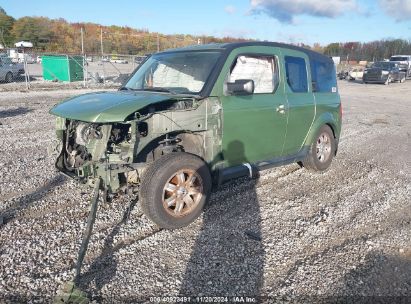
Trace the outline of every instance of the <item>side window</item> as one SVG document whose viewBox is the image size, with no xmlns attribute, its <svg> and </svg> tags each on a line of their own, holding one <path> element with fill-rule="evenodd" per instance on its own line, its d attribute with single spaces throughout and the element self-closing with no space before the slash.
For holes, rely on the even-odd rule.
<svg viewBox="0 0 411 304">
<path fill-rule="evenodd" d="M 337 92 L 336 76 L 335 67 L 333 62 L 324 62 L 314 59 L 311 62 L 313 89 L 314 92 Z"/>
<path fill-rule="evenodd" d="M 290 56 L 285 56 L 286 76 L 288 84 L 292 91 L 297 93 L 308 92 L 308 88 L 307 73 L 305 60 L 303 58 Z"/>
<path fill-rule="evenodd" d="M 278 67 L 276 58 L 272 56 L 247 56 L 243 55 L 238 57 L 233 65 L 230 70 L 227 80 L 227 82 L 235 82 L 235 80 L 246 79 L 250 79 L 254 81 L 255 88 L 254 91 L 255 94 L 262 93 L 273 93 L 276 89 L 278 85 L 279 80 Z"/>
</svg>

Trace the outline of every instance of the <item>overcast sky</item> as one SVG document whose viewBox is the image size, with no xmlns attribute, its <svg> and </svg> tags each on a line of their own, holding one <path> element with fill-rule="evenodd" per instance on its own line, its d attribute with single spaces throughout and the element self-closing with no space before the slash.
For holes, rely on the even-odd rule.
<svg viewBox="0 0 411 304">
<path fill-rule="evenodd" d="M 145 28 L 151 31 L 169 34 L 179 33 L 201 35 L 229 36 L 295 43 L 301 42 L 309 44 L 316 42 L 323 44 L 334 42 L 357 41 L 368 41 L 387 38 L 396 38 L 411 39 L 411 0 L 250 0 L 207 0 L 203 1 L 193 0 L 161 0 L 139 1 L 135 0 L 111 1 L 48 0 L 22 1 L 0 0 L 0 4 L 8 14 L 16 18 L 24 16 L 45 16 L 51 18 L 63 18 L 72 22 L 93 22 L 108 25 L 130 26 L 136 28 Z"/>
</svg>

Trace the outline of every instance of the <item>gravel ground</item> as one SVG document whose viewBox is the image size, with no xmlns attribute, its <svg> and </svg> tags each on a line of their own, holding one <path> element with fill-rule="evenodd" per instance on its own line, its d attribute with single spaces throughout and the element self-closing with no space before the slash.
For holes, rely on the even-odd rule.
<svg viewBox="0 0 411 304">
<path fill-rule="evenodd" d="M 136 197 L 126 196 L 99 207 L 95 229 L 85 261 L 80 287 L 99 303 L 104 303 L 148 300 L 150 296 L 192 295 L 263 296 L 301 301 L 350 297 L 403 296 L 411 302 L 411 147 L 411 81 L 404 84 L 380 85 L 364 85 L 354 82 L 339 82 L 344 110 L 343 129 L 339 152 L 330 169 L 322 174 L 313 174 L 294 164 L 262 172 L 258 180 L 239 180 L 225 185 L 213 193 L 209 206 L 201 218 L 188 227 L 174 231 L 160 230 L 142 214 Z M 0 211 L 5 221 L 0 227 L 0 302 L 23 302 L 32 299 L 49 302 L 62 282 L 70 280 L 86 219 L 91 191 L 56 173 L 53 168 L 53 159 L 47 156 L 46 148 L 54 137 L 54 120 L 47 110 L 54 104 L 64 98 L 91 91 L 73 89 L 61 91 L 0 92 Z"/>
</svg>

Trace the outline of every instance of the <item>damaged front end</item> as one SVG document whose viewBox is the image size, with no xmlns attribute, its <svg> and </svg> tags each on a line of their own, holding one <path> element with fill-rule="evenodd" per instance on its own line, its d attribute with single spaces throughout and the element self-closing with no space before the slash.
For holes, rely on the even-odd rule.
<svg viewBox="0 0 411 304">
<path fill-rule="evenodd" d="M 110 193 L 116 193 L 138 184 L 138 176 L 135 163 L 133 166 L 133 148 L 138 135 L 136 131 L 136 122 L 107 124 L 99 123 L 91 123 L 57 117 L 57 134 L 59 141 L 59 153 L 55 164 L 57 169 L 70 177 L 93 186 L 95 182 L 96 178 L 102 178 L 102 187 Z"/>
</svg>

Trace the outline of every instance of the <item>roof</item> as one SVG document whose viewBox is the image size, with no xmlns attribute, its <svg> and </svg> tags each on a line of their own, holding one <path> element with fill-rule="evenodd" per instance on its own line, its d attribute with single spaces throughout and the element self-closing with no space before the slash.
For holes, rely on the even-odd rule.
<svg viewBox="0 0 411 304">
<path fill-rule="evenodd" d="M 314 58 L 321 61 L 332 61 L 331 57 L 322 54 L 311 50 L 293 45 L 286 44 L 282 43 L 272 42 L 251 41 L 247 42 L 223 43 L 215 43 L 199 45 L 193 45 L 181 48 L 171 49 L 165 51 L 160 53 L 178 52 L 183 51 L 190 51 L 213 50 L 221 50 L 229 52 L 235 49 L 240 47 L 257 46 L 263 46 L 283 48 L 290 49 L 302 52 L 306 54 L 310 58 Z"/>
</svg>

